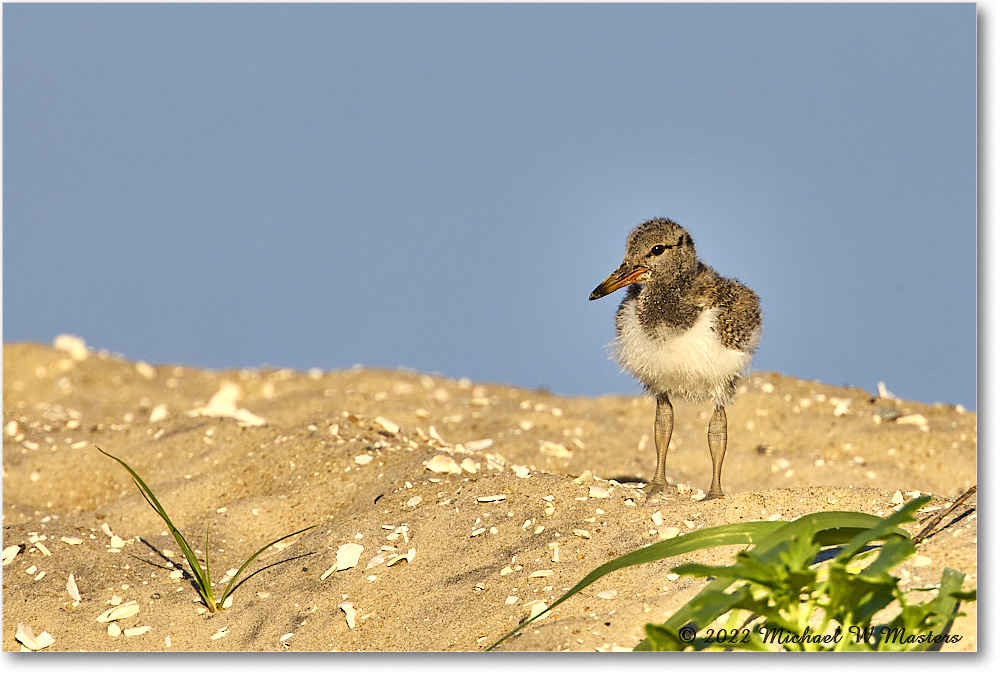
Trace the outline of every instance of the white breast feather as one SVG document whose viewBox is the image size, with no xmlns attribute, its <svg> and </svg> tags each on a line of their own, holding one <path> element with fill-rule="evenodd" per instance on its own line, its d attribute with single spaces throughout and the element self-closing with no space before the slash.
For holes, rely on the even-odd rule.
<svg viewBox="0 0 1000 675">
<path fill-rule="evenodd" d="M 742 375 L 751 362 L 752 353 L 729 349 L 722 345 L 713 326 L 720 309 L 714 308 L 703 312 L 691 328 L 683 332 L 672 332 L 664 328 L 653 337 L 643 329 L 635 312 L 635 302 L 627 304 L 623 313 L 620 333 L 611 346 L 613 356 L 623 368 L 647 386 L 652 393 L 666 392 L 691 401 L 712 400 L 723 405 L 728 399 L 728 386 L 735 376 Z"/>
</svg>

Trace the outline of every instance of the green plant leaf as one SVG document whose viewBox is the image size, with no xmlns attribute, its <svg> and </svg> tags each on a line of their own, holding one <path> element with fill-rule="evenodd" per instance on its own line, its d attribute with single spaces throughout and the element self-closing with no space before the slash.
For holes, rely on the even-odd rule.
<svg viewBox="0 0 1000 675">
<path fill-rule="evenodd" d="M 246 560 L 229 582 L 221 596 L 219 602 L 223 603 L 232 590 L 237 579 L 242 573 L 256 558 L 270 547 L 279 542 L 317 527 L 319 525 L 313 525 L 287 535 L 281 537 L 270 542 L 262 547 Z"/>
<path fill-rule="evenodd" d="M 492 650 L 504 641 L 524 628 L 529 624 L 552 611 L 555 607 L 607 574 L 623 568 L 676 556 L 696 550 L 726 545 L 740 545 L 751 544 L 781 528 L 785 524 L 779 521 L 759 521 L 755 522 L 728 524 L 707 528 L 684 534 L 672 539 L 660 541 L 614 559 L 600 566 L 591 572 L 544 611 L 530 618 L 492 644 L 486 651 Z"/>
</svg>

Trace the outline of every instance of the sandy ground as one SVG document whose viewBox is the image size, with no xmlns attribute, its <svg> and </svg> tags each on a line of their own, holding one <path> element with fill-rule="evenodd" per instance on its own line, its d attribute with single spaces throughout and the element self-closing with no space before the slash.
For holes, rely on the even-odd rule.
<svg viewBox="0 0 1000 675">
<path fill-rule="evenodd" d="M 923 405 L 763 372 L 747 377 L 729 414 L 729 449 L 723 476 L 726 499 L 699 501 L 711 478 L 705 434 L 710 407 L 679 404 L 667 473 L 676 490 L 649 502 L 627 482 L 649 478 L 655 461 L 651 432 L 655 404 L 646 396 L 563 398 L 544 392 L 408 372 L 367 369 L 306 373 L 271 369 L 218 372 L 129 361 L 106 353 L 19 343 L 3 346 L 3 547 L 24 547 L 3 569 L 3 650 L 18 650 L 17 624 L 55 638 L 46 651 L 482 650 L 527 616 L 535 602 L 550 603 L 600 563 L 674 533 L 742 520 L 790 518 L 818 510 L 856 510 L 887 516 L 902 492 L 932 493 L 939 508 L 976 483 L 977 415 L 945 404 Z M 727 564 L 736 549 L 727 547 L 612 573 L 504 645 L 507 650 L 610 650 L 635 646 L 646 622 L 664 620 L 703 586 L 703 580 L 666 578 L 672 567 L 688 560 Z M 169 572 L 184 565 L 177 546 L 120 466 L 96 452 L 95 444 L 129 462 L 157 494 L 180 529 L 201 549 L 206 526 L 211 526 L 210 558 L 215 576 L 223 575 L 268 541 L 311 524 L 319 526 L 262 554 L 224 612 L 206 613 L 189 581 Z M 967 573 L 967 588 L 977 584 L 975 500 L 920 546 L 924 565 L 909 561 L 895 572 L 913 588 L 936 582 L 947 565 Z M 243 418 L 192 415 L 228 382 L 238 385 Z M 945 649 L 976 650 L 976 603 L 952 627 L 963 639 Z M 356 567 L 334 572 L 338 548 L 350 542 L 364 547 Z M 110 624 L 96 619 L 114 606 L 135 602 L 139 612 Z M 426 464 L 440 454 L 464 468 L 460 474 L 431 472 Z M 80 593 L 75 603 L 66 590 L 71 573 Z M 351 628 L 345 602 L 355 611 Z"/>
</svg>

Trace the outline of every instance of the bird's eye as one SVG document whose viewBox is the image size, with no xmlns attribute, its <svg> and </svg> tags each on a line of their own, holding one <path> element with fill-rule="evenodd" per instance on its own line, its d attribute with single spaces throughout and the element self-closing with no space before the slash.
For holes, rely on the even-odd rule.
<svg viewBox="0 0 1000 675">
<path fill-rule="evenodd" d="M 664 245 L 658 244 L 651 249 L 651 254 L 657 256 L 661 255 L 665 252 L 666 248 Z"/>
</svg>

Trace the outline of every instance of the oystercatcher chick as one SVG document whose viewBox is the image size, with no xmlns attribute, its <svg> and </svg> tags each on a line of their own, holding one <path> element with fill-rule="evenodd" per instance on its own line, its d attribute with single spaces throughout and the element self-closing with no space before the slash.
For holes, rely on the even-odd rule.
<svg viewBox="0 0 1000 675">
<path fill-rule="evenodd" d="M 748 368 L 761 336 L 761 314 L 758 296 L 748 286 L 722 276 L 698 259 L 691 236 L 679 224 L 664 218 L 643 222 L 628 235 L 624 259 L 620 266 L 590 294 L 591 301 L 628 286 L 615 317 L 616 338 L 610 347 L 621 368 L 634 376 L 656 400 L 654 432 L 657 461 L 654 477 L 644 490 L 649 497 L 667 488 L 665 465 L 674 419 L 671 397 L 697 402 L 710 401 L 716 406 L 708 427 L 708 443 L 714 469 L 708 499 L 724 496 L 720 479 L 727 446 L 727 421 L 725 409 L 735 394 L 736 384 Z"/>
</svg>

